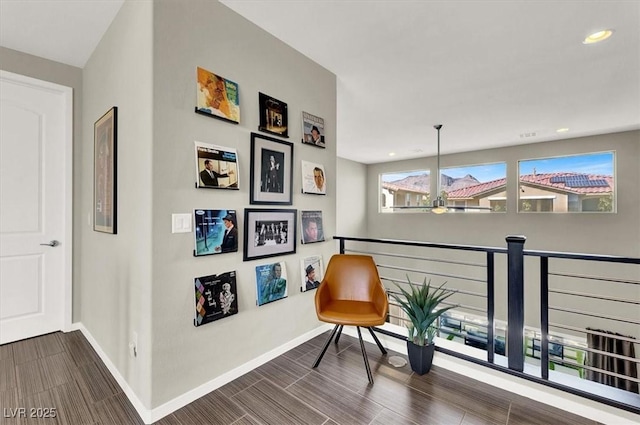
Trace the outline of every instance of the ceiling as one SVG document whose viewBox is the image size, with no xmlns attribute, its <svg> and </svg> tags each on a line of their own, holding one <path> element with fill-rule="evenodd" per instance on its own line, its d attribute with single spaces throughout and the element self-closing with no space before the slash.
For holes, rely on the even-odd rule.
<svg viewBox="0 0 640 425">
<path fill-rule="evenodd" d="M 337 112 L 338 156 L 365 163 L 376 163 L 436 154 L 436 132 L 432 125 L 442 123 L 442 154 L 628 130 L 640 128 L 640 0 L 609 1 L 461 1 L 249 0 L 221 0 L 221 2 L 337 75 Z M 0 45 L 82 68 L 121 5 L 123 0 L 0 0 Z M 613 37 L 596 45 L 582 45 L 584 36 L 607 27 L 615 30 Z M 556 133 L 558 128 L 568 128 L 567 133 Z"/>
<path fill-rule="evenodd" d="M 0 0 L 0 46 L 16 50 L 77 67 L 83 68 L 125 0 Z"/>
</svg>

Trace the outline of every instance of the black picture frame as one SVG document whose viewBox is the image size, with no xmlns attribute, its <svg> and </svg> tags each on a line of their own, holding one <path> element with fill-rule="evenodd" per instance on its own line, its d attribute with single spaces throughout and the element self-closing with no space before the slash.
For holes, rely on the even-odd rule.
<svg viewBox="0 0 640 425">
<path fill-rule="evenodd" d="M 259 92 L 259 130 L 268 133 L 280 136 L 281 137 L 288 138 L 288 107 L 286 103 L 263 93 Z"/>
<path fill-rule="evenodd" d="M 94 231 L 117 235 L 117 113 L 118 109 L 115 105 L 94 123 L 94 202 L 93 227 Z"/>
<path fill-rule="evenodd" d="M 261 205 L 292 205 L 293 195 L 293 143 L 280 140 L 256 133 L 251 133 L 250 184 L 250 204 Z"/>
<path fill-rule="evenodd" d="M 244 209 L 244 238 L 243 261 L 247 261 L 284 255 L 296 254 L 297 227 L 297 209 Z"/>
</svg>

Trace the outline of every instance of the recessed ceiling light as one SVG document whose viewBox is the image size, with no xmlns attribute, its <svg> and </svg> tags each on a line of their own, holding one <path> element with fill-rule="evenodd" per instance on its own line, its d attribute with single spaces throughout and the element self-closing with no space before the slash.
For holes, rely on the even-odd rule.
<svg viewBox="0 0 640 425">
<path fill-rule="evenodd" d="M 584 39 L 583 44 L 592 44 L 600 42 L 605 40 L 611 36 L 613 32 L 613 30 L 606 29 L 608 30 L 603 30 L 595 32 L 591 34 Z"/>
<path fill-rule="evenodd" d="M 395 152 L 391 152 L 387 155 L 391 156 L 395 156 L 396 155 Z"/>
<path fill-rule="evenodd" d="M 569 128 L 560 128 L 556 130 L 558 133 L 562 133 L 570 131 L 569 130 Z"/>
</svg>

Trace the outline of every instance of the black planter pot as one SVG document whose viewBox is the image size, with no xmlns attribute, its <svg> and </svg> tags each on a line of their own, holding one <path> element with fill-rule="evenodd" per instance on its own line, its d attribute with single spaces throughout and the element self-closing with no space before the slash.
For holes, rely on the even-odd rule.
<svg viewBox="0 0 640 425">
<path fill-rule="evenodd" d="M 421 376 L 429 372 L 431 367 L 435 349 L 435 344 L 431 344 L 424 346 L 417 345 L 410 341 L 407 341 L 407 350 L 410 364 L 413 371 Z"/>
</svg>

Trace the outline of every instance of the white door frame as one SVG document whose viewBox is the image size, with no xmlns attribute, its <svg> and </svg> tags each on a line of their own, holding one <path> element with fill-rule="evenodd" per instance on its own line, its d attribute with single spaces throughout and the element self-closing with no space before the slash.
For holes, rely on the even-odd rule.
<svg viewBox="0 0 640 425">
<path fill-rule="evenodd" d="M 64 155 L 64 180 L 63 197 L 65 229 L 65 243 L 57 249 L 64 249 L 64 282 L 63 331 L 67 332 L 72 330 L 73 310 L 73 289 L 72 285 L 73 259 L 73 148 L 73 88 L 6 71 L 0 69 L 0 77 L 12 81 L 42 88 L 48 90 L 61 93 L 64 100 L 65 116 L 65 133 L 64 138 L 65 142 Z"/>
</svg>

